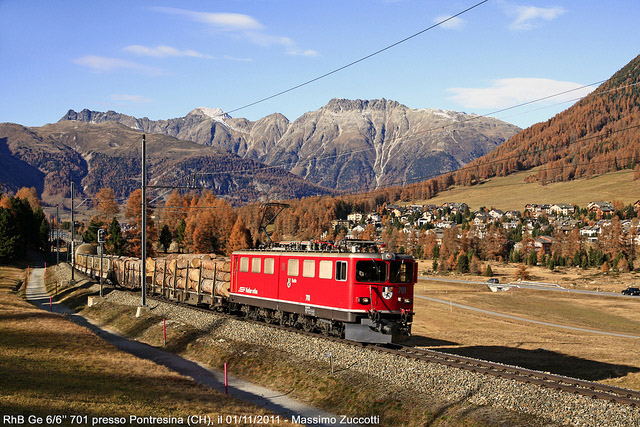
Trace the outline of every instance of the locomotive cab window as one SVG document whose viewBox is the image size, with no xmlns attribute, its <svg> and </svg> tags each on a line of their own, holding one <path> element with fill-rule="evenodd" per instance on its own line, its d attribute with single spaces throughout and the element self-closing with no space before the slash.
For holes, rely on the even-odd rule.
<svg viewBox="0 0 640 427">
<path fill-rule="evenodd" d="M 368 260 L 361 260 L 356 263 L 356 280 L 360 282 L 385 282 L 387 275 L 387 263 L 382 261 Z"/>
<path fill-rule="evenodd" d="M 398 261 L 390 262 L 390 283 L 410 283 L 413 278 L 413 263 L 410 263 Z"/>
<path fill-rule="evenodd" d="M 265 258 L 264 263 L 264 273 L 267 274 L 274 274 L 274 266 L 275 266 L 274 262 L 274 258 Z"/>
<path fill-rule="evenodd" d="M 336 271 L 335 276 L 337 281 L 346 281 L 347 279 L 347 266 L 348 266 L 346 261 L 336 261 Z"/>
<path fill-rule="evenodd" d="M 254 273 L 261 273 L 261 258 L 252 258 L 251 263 L 251 272 Z"/>
<path fill-rule="evenodd" d="M 332 261 L 322 260 L 319 264 L 319 275 L 318 273 L 319 278 L 324 279 L 332 279 Z"/>
<path fill-rule="evenodd" d="M 289 259 L 288 261 L 287 274 L 289 276 L 298 276 L 299 274 L 299 260 L 297 259 Z"/>
<path fill-rule="evenodd" d="M 304 260 L 303 263 L 303 277 L 314 278 L 315 276 L 315 260 Z"/>
<path fill-rule="evenodd" d="M 240 262 L 239 271 L 242 272 L 248 272 L 249 270 L 249 258 L 247 257 L 242 257 L 240 258 Z"/>
</svg>

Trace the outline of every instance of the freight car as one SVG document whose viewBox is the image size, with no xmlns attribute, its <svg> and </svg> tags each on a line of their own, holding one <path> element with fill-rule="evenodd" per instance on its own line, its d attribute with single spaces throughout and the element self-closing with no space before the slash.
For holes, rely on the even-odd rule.
<svg viewBox="0 0 640 427">
<path fill-rule="evenodd" d="M 150 295 L 161 295 L 169 299 L 196 305 L 207 305 L 213 309 L 242 313 L 248 318 L 295 327 L 361 342 L 384 343 L 399 342 L 410 335 L 413 315 L 413 294 L 417 276 L 417 266 L 412 257 L 404 254 L 380 253 L 374 241 L 346 240 L 337 245 L 317 242 L 300 242 L 279 244 L 267 249 L 235 251 L 230 258 L 223 259 L 208 255 L 188 255 L 146 260 L 147 290 Z M 103 257 L 102 275 L 113 282 L 127 288 L 140 288 L 140 260 L 132 258 Z M 99 275 L 100 256 L 88 254 L 77 254 L 75 267 L 93 276 Z"/>
</svg>

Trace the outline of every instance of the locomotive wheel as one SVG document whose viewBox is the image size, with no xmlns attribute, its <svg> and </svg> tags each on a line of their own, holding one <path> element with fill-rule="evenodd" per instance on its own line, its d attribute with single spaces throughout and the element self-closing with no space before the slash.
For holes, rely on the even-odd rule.
<svg viewBox="0 0 640 427">
<path fill-rule="evenodd" d="M 306 332 L 310 332 L 313 330 L 313 326 L 312 321 L 310 318 L 306 318 L 306 317 L 302 319 L 302 329 Z"/>
</svg>

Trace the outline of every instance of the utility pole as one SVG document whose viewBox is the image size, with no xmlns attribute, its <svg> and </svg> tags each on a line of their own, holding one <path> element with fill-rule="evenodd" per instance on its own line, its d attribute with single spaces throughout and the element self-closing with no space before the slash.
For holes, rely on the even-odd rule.
<svg viewBox="0 0 640 427">
<path fill-rule="evenodd" d="M 142 307 L 146 307 L 146 138 L 144 133 L 142 136 L 142 206 L 142 219 L 141 242 L 141 271 Z"/>
<path fill-rule="evenodd" d="M 97 240 L 99 245 L 100 253 L 100 297 L 103 297 L 103 257 L 105 238 L 105 230 L 100 227 L 97 231 Z"/>
<path fill-rule="evenodd" d="M 60 250 L 59 245 L 60 238 L 59 219 L 59 205 L 56 205 L 56 234 L 55 232 L 56 238 L 56 250 L 57 254 L 56 259 L 57 260 L 56 264 L 56 268 L 60 268 L 58 266 L 60 262 L 59 258 L 60 254 Z"/>
<path fill-rule="evenodd" d="M 69 286 L 74 286 L 75 282 L 74 272 L 75 270 L 75 221 L 74 190 L 74 183 L 75 182 L 71 181 L 71 246 L 70 244 L 71 250 L 71 278 Z"/>
</svg>

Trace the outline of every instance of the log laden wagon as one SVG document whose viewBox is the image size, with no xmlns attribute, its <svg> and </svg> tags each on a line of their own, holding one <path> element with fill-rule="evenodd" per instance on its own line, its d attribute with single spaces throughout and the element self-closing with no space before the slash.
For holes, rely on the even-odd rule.
<svg viewBox="0 0 640 427">
<path fill-rule="evenodd" d="M 242 313 L 249 318 L 280 324 L 363 342 L 386 343 L 401 341 L 410 335 L 413 315 L 413 300 L 414 286 L 417 280 L 417 266 L 411 255 L 380 253 L 373 242 L 361 241 L 348 241 L 336 246 L 311 242 L 302 242 L 280 245 L 263 250 L 235 251 L 229 259 L 210 255 L 178 255 L 146 260 L 147 290 L 150 295 L 161 295 L 169 299 L 196 305 L 207 305 L 214 309 Z M 130 289 L 140 289 L 141 263 L 140 259 L 121 257 L 103 257 L 102 276 L 114 283 Z M 92 254 L 77 254 L 75 268 L 95 277 L 99 276 L 100 257 Z"/>
<path fill-rule="evenodd" d="M 160 295 L 172 300 L 196 305 L 203 304 L 214 306 L 223 304 L 223 298 L 228 298 L 231 280 L 230 259 L 226 258 L 206 255 L 173 255 L 163 258 L 147 258 L 146 262 L 147 290 L 150 295 Z M 102 277 L 111 283 L 127 289 L 140 289 L 142 269 L 140 259 L 131 257 L 120 257 L 107 255 L 101 256 L 89 253 L 76 253 L 75 266 L 77 270 L 94 278 Z"/>
</svg>

